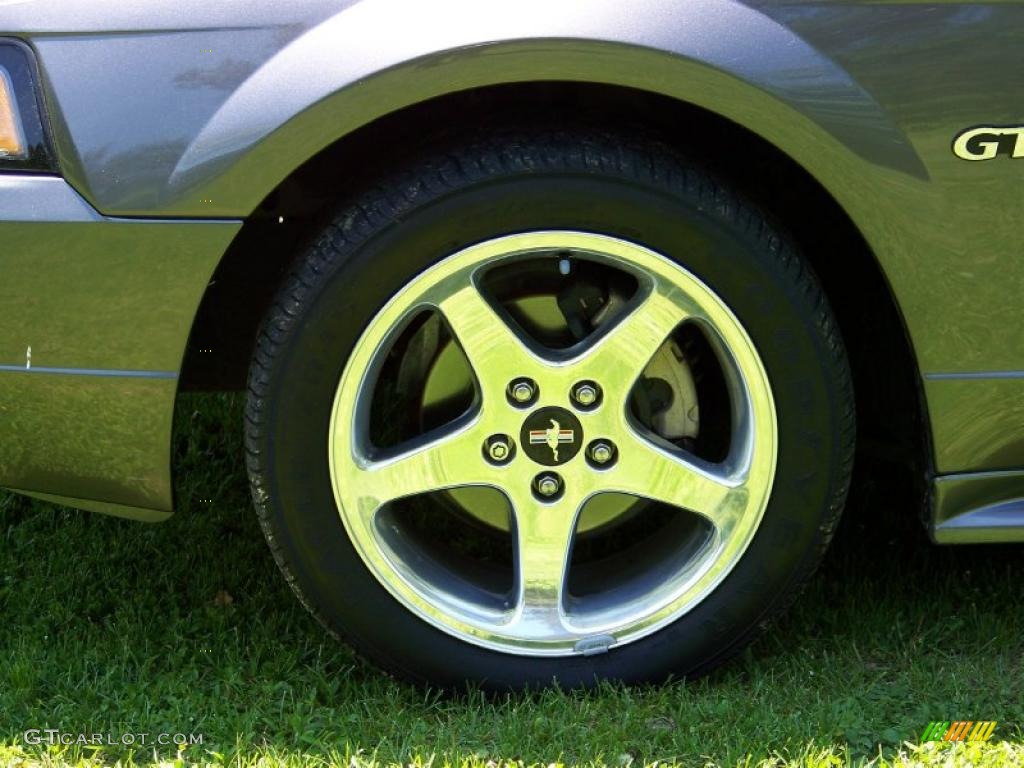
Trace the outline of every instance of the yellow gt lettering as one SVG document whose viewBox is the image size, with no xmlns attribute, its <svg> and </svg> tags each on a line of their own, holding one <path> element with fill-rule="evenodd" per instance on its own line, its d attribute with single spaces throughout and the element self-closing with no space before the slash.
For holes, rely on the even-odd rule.
<svg viewBox="0 0 1024 768">
<path fill-rule="evenodd" d="M 965 130 L 954 139 L 953 152 L 959 158 L 970 161 L 991 160 L 1002 154 L 1015 158 L 1024 158 L 1024 125 L 1015 127 L 978 127 Z"/>
</svg>

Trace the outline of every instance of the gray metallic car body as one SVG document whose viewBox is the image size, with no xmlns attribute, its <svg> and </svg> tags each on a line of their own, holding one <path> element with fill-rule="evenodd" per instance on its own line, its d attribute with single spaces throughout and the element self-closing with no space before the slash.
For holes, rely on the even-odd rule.
<svg viewBox="0 0 1024 768">
<path fill-rule="evenodd" d="M 317 152 L 396 110 L 456 91 L 505 83 L 570 81 L 624 86 L 667 96 L 723 116 L 764 138 L 808 172 L 837 202 L 866 240 L 892 289 L 914 351 L 926 402 L 933 455 L 933 534 L 938 541 L 1024 540 L 1024 272 L 1019 255 L 1024 236 L 1024 163 L 1004 157 L 967 163 L 951 152 L 952 138 L 968 126 L 1022 124 L 1024 5 L 1017 3 L 738 2 L 734 0 L 649 0 L 634 6 L 606 0 L 502 3 L 446 0 L 418 4 L 407 0 L 95 3 L 82 0 L 0 2 L 0 35 L 24 39 L 36 52 L 61 177 L 0 173 L 0 485 L 92 509 L 156 521 L 171 513 L 170 434 L 179 373 L 197 308 L 221 257 L 248 217 L 274 188 Z"/>
</svg>

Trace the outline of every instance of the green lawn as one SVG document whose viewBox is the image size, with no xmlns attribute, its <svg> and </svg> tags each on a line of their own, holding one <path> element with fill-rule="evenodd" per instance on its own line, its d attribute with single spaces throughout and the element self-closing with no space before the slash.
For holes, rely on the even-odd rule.
<svg viewBox="0 0 1024 768">
<path fill-rule="evenodd" d="M 916 522 L 915 501 L 897 484 L 862 472 L 856 500 L 820 573 L 785 621 L 742 657 L 705 680 L 642 689 L 607 686 L 593 693 L 548 692 L 486 700 L 479 692 L 448 699 L 397 684 L 335 642 L 305 613 L 277 573 L 249 507 L 238 433 L 239 402 L 203 396 L 182 405 L 178 438 L 178 515 L 162 525 L 144 525 L 0 494 L 0 765 L 232 763 L 242 765 L 318 763 L 501 766 L 508 764 L 684 765 L 835 765 L 873 760 L 880 764 L 1024 765 L 1024 547 L 931 547 Z M 25 743 L 25 730 L 51 728 L 70 734 L 202 733 L 203 744 L 186 748 L 49 746 Z M 998 720 L 995 735 L 984 745 L 916 745 L 929 720 Z"/>
</svg>

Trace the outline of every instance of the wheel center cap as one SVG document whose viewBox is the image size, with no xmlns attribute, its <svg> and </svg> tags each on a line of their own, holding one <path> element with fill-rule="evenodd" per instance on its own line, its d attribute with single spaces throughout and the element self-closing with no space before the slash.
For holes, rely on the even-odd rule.
<svg viewBox="0 0 1024 768">
<path fill-rule="evenodd" d="M 579 451 L 583 444 L 583 432 L 581 423 L 572 413 L 560 407 L 544 407 L 533 412 L 524 421 L 520 435 L 520 444 L 523 450 L 533 461 L 546 466 L 558 466 L 572 459 Z"/>
</svg>

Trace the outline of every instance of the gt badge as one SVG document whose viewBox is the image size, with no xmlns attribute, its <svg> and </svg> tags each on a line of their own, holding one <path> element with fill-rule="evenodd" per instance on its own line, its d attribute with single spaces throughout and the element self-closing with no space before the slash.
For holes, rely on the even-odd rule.
<svg viewBox="0 0 1024 768">
<path fill-rule="evenodd" d="M 988 126 L 969 128 L 957 135 L 953 142 L 952 149 L 955 155 L 963 160 L 974 161 L 990 160 L 1002 155 L 1013 158 L 1024 158 L 1024 126 L 986 127 Z"/>
</svg>

